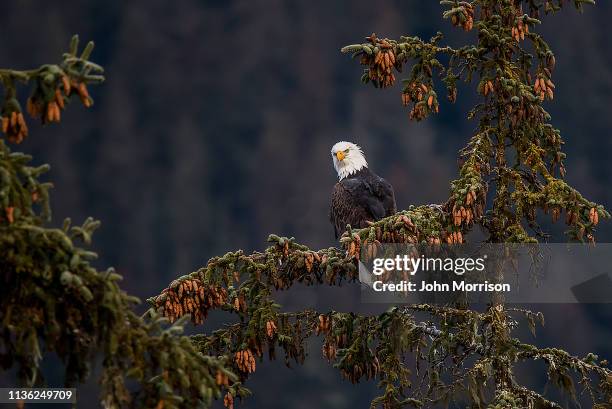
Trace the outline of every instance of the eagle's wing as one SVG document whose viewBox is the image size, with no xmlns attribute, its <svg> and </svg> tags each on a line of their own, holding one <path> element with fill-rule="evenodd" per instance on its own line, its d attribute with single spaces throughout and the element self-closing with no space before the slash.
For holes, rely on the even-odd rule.
<svg viewBox="0 0 612 409">
<path fill-rule="evenodd" d="M 372 173 L 372 177 L 361 180 L 353 180 L 349 182 L 353 196 L 356 200 L 357 204 L 367 209 L 373 219 L 378 220 L 396 213 L 396 205 L 394 191 L 392 185 L 384 179 Z"/>
<path fill-rule="evenodd" d="M 381 219 L 396 212 L 396 207 L 394 193 L 392 186 L 386 180 L 374 175 L 369 178 L 348 178 L 341 181 L 336 184 L 332 193 L 332 200 L 330 212 L 330 219 L 334 227 L 336 238 L 345 231 L 347 223 L 356 228 L 367 227 L 366 221 L 372 221 Z"/>
<path fill-rule="evenodd" d="M 359 179 L 344 179 L 341 183 L 349 192 L 355 204 L 356 205 L 365 209 L 370 216 L 370 219 L 378 220 L 384 217 L 386 213 L 383 201 L 382 199 L 384 194 L 385 188 L 377 179 L 383 180 L 379 178 Z"/>
<path fill-rule="evenodd" d="M 382 178 L 378 177 L 378 181 L 375 185 L 376 196 L 380 198 L 385 211 L 384 217 L 391 216 L 397 212 L 397 208 L 394 194 L 394 190 L 391 184 Z"/>
</svg>

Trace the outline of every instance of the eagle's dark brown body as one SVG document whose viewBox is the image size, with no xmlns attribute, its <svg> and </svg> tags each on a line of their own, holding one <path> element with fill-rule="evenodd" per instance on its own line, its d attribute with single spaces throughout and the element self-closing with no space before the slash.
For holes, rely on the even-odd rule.
<svg viewBox="0 0 612 409">
<path fill-rule="evenodd" d="M 365 167 L 354 174 L 343 179 L 336 184 L 332 193 L 330 215 L 330 220 L 334 227 L 335 237 L 338 238 L 346 229 L 349 224 L 354 228 L 360 228 L 367 227 L 367 221 L 376 221 L 396 213 L 396 205 L 393 188 L 387 181 L 373 173 Z"/>
</svg>

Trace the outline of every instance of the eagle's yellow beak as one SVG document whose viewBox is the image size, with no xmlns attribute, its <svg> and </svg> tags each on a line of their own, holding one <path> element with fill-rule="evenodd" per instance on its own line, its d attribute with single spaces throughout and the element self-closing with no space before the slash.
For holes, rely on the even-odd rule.
<svg viewBox="0 0 612 409">
<path fill-rule="evenodd" d="M 336 151 L 336 156 L 339 161 L 342 161 L 345 157 L 345 152 L 343 151 L 338 151 L 337 153 Z"/>
</svg>

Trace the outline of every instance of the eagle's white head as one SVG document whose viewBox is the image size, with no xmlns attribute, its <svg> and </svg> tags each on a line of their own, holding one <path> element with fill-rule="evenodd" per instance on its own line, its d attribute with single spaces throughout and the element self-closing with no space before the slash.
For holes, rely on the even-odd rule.
<svg viewBox="0 0 612 409">
<path fill-rule="evenodd" d="M 350 142 L 342 141 L 336 143 L 331 150 L 334 166 L 340 180 L 341 180 L 357 172 L 363 168 L 368 166 L 362 150 L 359 146 Z"/>
</svg>

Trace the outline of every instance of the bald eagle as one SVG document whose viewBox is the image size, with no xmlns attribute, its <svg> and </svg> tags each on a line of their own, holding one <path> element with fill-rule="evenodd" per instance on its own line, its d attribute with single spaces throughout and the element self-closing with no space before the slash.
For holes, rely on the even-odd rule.
<svg viewBox="0 0 612 409">
<path fill-rule="evenodd" d="M 367 163 L 361 148 L 353 143 L 343 141 L 335 144 L 332 148 L 331 152 L 334 166 L 339 178 L 339 182 L 334 187 L 331 198 L 330 219 L 334 229 L 336 239 L 345 231 L 348 224 L 355 228 L 367 227 L 367 221 L 376 221 L 396 213 L 396 204 L 392 185 L 368 169 Z"/>
</svg>

